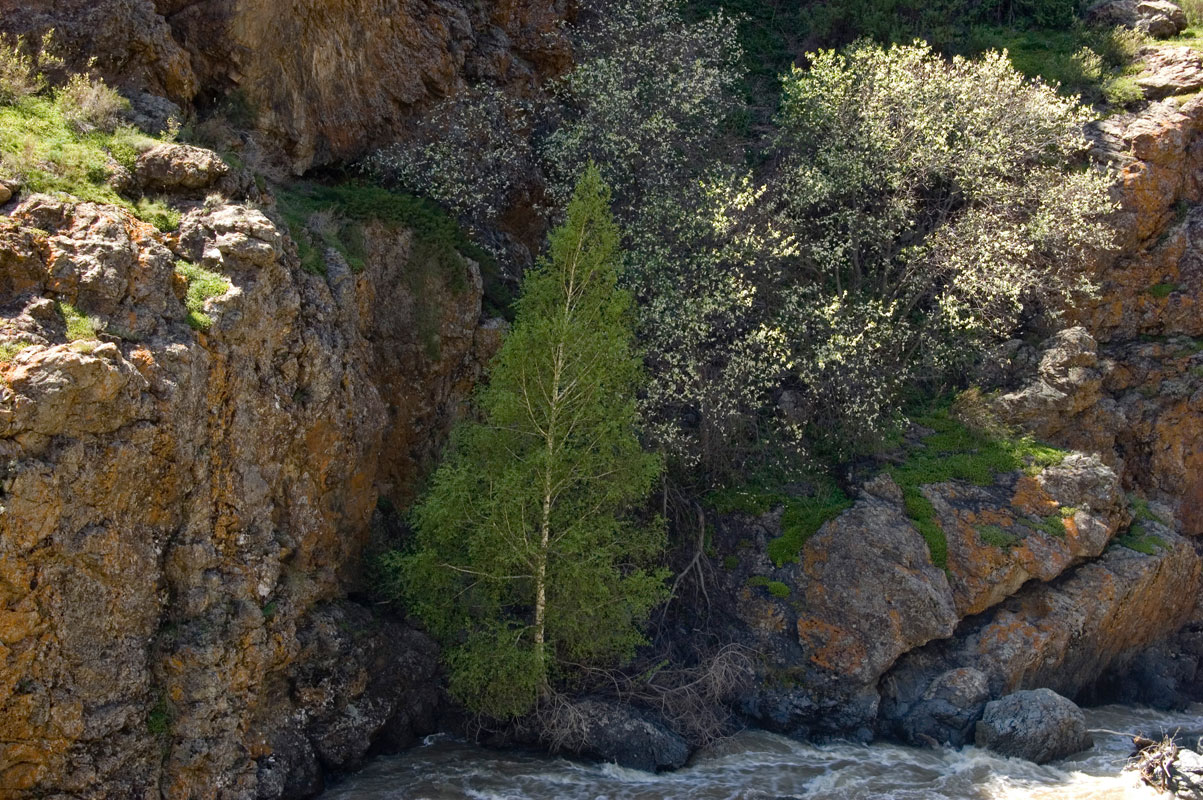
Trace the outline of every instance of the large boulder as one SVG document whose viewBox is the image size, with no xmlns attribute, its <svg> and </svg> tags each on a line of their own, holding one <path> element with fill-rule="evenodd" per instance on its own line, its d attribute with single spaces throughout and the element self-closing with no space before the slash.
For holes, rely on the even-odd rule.
<svg viewBox="0 0 1203 800">
<path fill-rule="evenodd" d="M 135 168 L 136 179 L 143 189 L 151 191 L 194 190 L 210 189 L 229 172 L 229 167 L 216 153 L 203 148 L 171 143 L 166 143 L 155 146 L 138 157 Z"/>
<path fill-rule="evenodd" d="M 980 671 L 972 668 L 957 668 L 944 673 L 931 683 L 920 700 L 899 722 L 899 733 L 903 740 L 915 744 L 961 746 L 972 740 L 974 727 L 982 715 L 990 695 L 988 677 Z"/>
<path fill-rule="evenodd" d="M 1156 38 L 1168 38 L 1176 35 L 1188 27 L 1188 21 L 1181 7 L 1168 0 L 1105 0 L 1090 7 L 1085 14 L 1087 21 L 1099 25 L 1117 25 L 1129 27 Z"/>
<path fill-rule="evenodd" d="M 977 745 L 1007 756 L 1022 758 L 1041 764 L 1060 759 L 1093 747 L 1093 739 L 1086 729 L 1084 715 L 1073 702 L 1047 689 L 1017 692 L 987 704 L 983 717 L 976 725 L 975 740 Z"/>
<path fill-rule="evenodd" d="M 1197 51 L 1189 47 L 1175 47 L 1162 46 L 1144 48 L 1141 52 L 1145 68 L 1144 72 L 1135 79 L 1147 99 L 1158 100 L 1172 96 L 1193 93 L 1203 87 L 1203 59 Z"/>
</svg>

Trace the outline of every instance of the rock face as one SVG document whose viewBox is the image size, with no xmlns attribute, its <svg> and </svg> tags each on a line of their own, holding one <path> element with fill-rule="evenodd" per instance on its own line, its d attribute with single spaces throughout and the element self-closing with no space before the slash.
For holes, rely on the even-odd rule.
<svg viewBox="0 0 1203 800">
<path fill-rule="evenodd" d="M 32 5 L 24 0 L 0 0 L 0 31 L 39 35 L 52 27 L 81 68 L 94 56 L 103 75 L 134 93 L 143 90 L 165 96 L 182 105 L 205 104 L 231 93 L 240 123 L 257 129 L 263 144 L 280 151 L 283 161 L 299 174 L 315 164 L 356 157 L 395 138 L 412 112 L 465 86 L 467 81 L 488 81 L 517 92 L 530 92 L 540 81 L 563 71 L 571 64 L 571 51 L 561 26 L 572 11 L 569 0 L 511 0 L 489 3 L 455 0 L 302 0 L 283 9 L 272 0 L 56 0 Z"/>
<path fill-rule="evenodd" d="M 796 736 L 851 735 L 871 739 L 882 710 L 883 678 L 900 659 L 931 642 L 950 639 L 964 617 L 998 606 L 1029 581 L 1052 581 L 1075 565 L 1102 552 L 1124 521 L 1117 475 L 1096 458 L 1077 454 L 1033 477 L 1019 472 L 999 476 L 994 486 L 980 487 L 957 481 L 923 487 L 949 542 L 947 572 L 934 566 L 925 541 L 906 514 L 901 490 L 885 475 L 868 483 L 852 509 L 825 525 L 804 544 L 798 564 L 776 567 L 765 554 L 768 542 L 780 532 L 780 511 L 755 521 L 734 517 L 718 522 L 713 543 L 720 553 L 733 553 L 721 575 L 712 615 L 723 620 L 721 634 L 761 654 L 765 665 L 762 688 L 742 700 L 742 712 L 763 727 Z M 946 662 L 940 681 L 925 681 L 905 708 L 892 704 L 886 717 L 908 729 L 911 741 L 963 741 L 983 705 L 999 687 L 979 665 Z M 984 525 L 1008 531 L 1014 541 L 1006 548 L 982 539 Z M 918 703 L 928 703 L 922 713 L 912 713 Z M 1069 632 L 1057 643 L 1068 648 Z M 934 727 L 926 717 L 944 720 Z M 1059 529 L 1047 524 L 1054 515 Z M 1063 518 L 1062 508 L 1075 512 Z"/>
<path fill-rule="evenodd" d="M 976 725 L 976 744 L 1004 755 L 1026 759 L 1041 765 L 1093 747 L 1093 741 L 1085 726 L 1084 716 L 1079 708 L 1069 700 L 1046 688 L 1014 693 L 986 705 L 983 718 Z"/>
<path fill-rule="evenodd" d="M 1169 0 L 1105 0 L 1090 7 L 1085 13 L 1086 20 L 1092 24 L 1112 26 L 1120 25 L 1132 28 L 1155 38 L 1168 38 L 1176 35 L 1188 27 L 1188 22 L 1185 14 L 1180 6 Z"/>
<path fill-rule="evenodd" d="M 360 582 L 359 565 L 380 493 L 403 498 L 417 480 L 419 464 L 445 433 L 497 338 L 478 332 L 481 290 L 476 268 L 465 262 L 459 277 L 413 264 L 411 233 L 367 225 L 365 269 L 358 275 L 332 257 L 324 277 L 300 271 L 290 242 L 262 212 L 243 204 L 211 204 L 188 212 L 177 236 L 165 237 L 117 208 L 32 197 L 0 222 L 0 339 L 6 345 L 0 401 L 0 491 L 0 782 L 8 797 L 77 796 L 196 798 L 304 797 L 320 787 L 322 770 L 356 765 L 369 749 L 402 746 L 430 727 L 436 654 L 427 638 L 341 599 Z M 230 286 L 203 306 L 212 326 L 196 332 L 187 323 L 180 259 L 223 275 Z M 89 317 L 67 333 L 63 302 Z"/>
</svg>

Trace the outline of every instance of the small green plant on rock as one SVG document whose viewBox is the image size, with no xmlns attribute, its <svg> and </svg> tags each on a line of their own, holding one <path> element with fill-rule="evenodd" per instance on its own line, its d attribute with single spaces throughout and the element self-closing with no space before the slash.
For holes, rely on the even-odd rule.
<svg viewBox="0 0 1203 800">
<path fill-rule="evenodd" d="M 1032 523 L 1031 527 L 1035 530 L 1043 532 L 1053 537 L 1063 539 L 1066 537 L 1065 523 L 1063 513 L 1058 513 L 1041 517 L 1038 522 Z"/>
<path fill-rule="evenodd" d="M 1147 291 L 1151 296 L 1160 299 L 1165 299 L 1175 292 L 1181 289 L 1176 283 L 1163 282 L 1150 287 Z"/>
<path fill-rule="evenodd" d="M 181 213 L 171 208 L 162 200 L 143 197 L 137 203 L 134 210 L 136 216 L 142 221 L 152 225 L 161 232 L 173 232 L 179 229 Z"/>
<path fill-rule="evenodd" d="M 836 518 L 852 505 L 852 500 L 832 481 L 828 480 L 819 485 L 811 496 L 802 498 L 792 498 L 787 502 L 782 518 L 782 536 L 769 542 L 767 550 L 770 558 L 778 567 L 797 562 L 802 548 L 807 540 L 816 533 L 825 523 Z"/>
<path fill-rule="evenodd" d="M 32 346 L 28 343 L 20 342 L 6 342 L 0 345 L 0 368 L 4 368 L 8 366 L 20 352 Z"/>
<path fill-rule="evenodd" d="M 161 736 L 169 732 L 173 716 L 171 709 L 166 696 L 161 694 L 148 712 L 147 717 L 147 732 L 153 736 Z"/>
<path fill-rule="evenodd" d="M 87 316 L 73 305 L 64 301 L 59 301 L 56 306 L 66 325 L 66 335 L 69 342 L 95 339 L 98 330 L 103 328 L 103 323 L 99 318 Z"/>
<path fill-rule="evenodd" d="M 1155 555 L 1160 551 L 1169 549 L 1169 545 L 1163 538 L 1149 531 L 1149 525 L 1156 524 L 1169 527 L 1171 523 L 1152 511 L 1146 499 L 1134 494 L 1128 495 L 1129 507 L 1133 517 L 1133 521 L 1127 532 L 1113 541 L 1117 545 L 1147 555 Z"/>
<path fill-rule="evenodd" d="M 768 591 L 770 595 L 779 599 L 784 599 L 789 597 L 791 593 L 790 588 L 785 584 L 779 581 L 772 580 L 764 576 L 753 576 L 747 580 L 747 586 L 752 587 L 764 588 Z"/>
<path fill-rule="evenodd" d="M 1007 551 L 1018 545 L 1021 541 L 1021 537 L 1015 535 L 996 525 L 983 525 L 976 528 L 981 543 Z"/>
<path fill-rule="evenodd" d="M 61 115 L 71 129 L 79 135 L 87 135 L 96 132 L 111 134 L 125 121 L 130 111 L 130 102 L 99 78 L 78 74 L 72 76 L 67 83 L 55 92 L 55 103 Z"/>
<path fill-rule="evenodd" d="M 176 272 L 188 282 L 188 286 L 185 304 L 188 312 L 187 322 L 196 331 L 206 331 L 212 326 L 213 320 L 205 311 L 206 300 L 223 295 L 231 289 L 231 282 L 223 275 L 206 269 L 198 265 L 181 260 L 176 263 Z"/>
</svg>

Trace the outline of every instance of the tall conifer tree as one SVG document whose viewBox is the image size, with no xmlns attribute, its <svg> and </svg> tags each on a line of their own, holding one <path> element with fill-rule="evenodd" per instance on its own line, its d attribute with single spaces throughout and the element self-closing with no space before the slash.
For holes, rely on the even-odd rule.
<svg viewBox="0 0 1203 800">
<path fill-rule="evenodd" d="M 592 165 L 578 183 L 563 225 L 551 233 L 548 256 L 526 276 L 514 326 L 495 361 L 488 384 L 478 396 L 480 419 L 458 425 L 447 457 L 415 511 L 416 543 L 411 553 L 390 557 L 400 592 L 443 645 L 452 693 L 469 708 L 503 718 L 528 712 L 558 679 L 571 678 L 571 665 L 613 666 L 629 659 L 643 639 L 640 629 L 650 609 L 664 597 L 664 573 L 648 568 L 665 546 L 662 524 L 638 524 L 627 512 L 646 499 L 660 471 L 660 460 L 642 450 L 635 433 L 635 393 L 643 375 L 633 345 L 631 298 L 617 283 L 620 261 L 619 232 L 609 209 L 609 191 Z"/>
</svg>

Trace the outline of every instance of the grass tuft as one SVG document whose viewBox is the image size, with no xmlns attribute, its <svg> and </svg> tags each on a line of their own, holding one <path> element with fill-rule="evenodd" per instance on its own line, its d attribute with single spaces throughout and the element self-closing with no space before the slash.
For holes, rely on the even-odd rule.
<svg viewBox="0 0 1203 800">
<path fill-rule="evenodd" d="M 206 300 L 223 295 L 231 289 L 231 284 L 227 277 L 197 265 L 181 260 L 176 263 L 176 272 L 188 282 L 188 286 L 185 304 L 188 312 L 187 322 L 194 330 L 205 331 L 212 326 L 213 320 L 205 311 Z"/>
<path fill-rule="evenodd" d="M 142 221 L 152 225 L 162 232 L 173 232 L 179 229 L 181 218 L 180 212 L 170 208 L 163 200 L 144 197 L 139 200 L 134 209 L 135 216 Z"/>
<path fill-rule="evenodd" d="M 59 301 L 56 308 L 66 324 L 66 334 L 68 342 L 96 339 L 97 331 L 103 329 L 103 323 L 99 318 L 87 316 L 74 306 L 64 301 Z"/>
<path fill-rule="evenodd" d="M 789 597 L 791 593 L 790 588 L 784 583 L 770 579 L 764 576 L 754 576 L 748 579 L 747 584 L 750 587 L 755 587 L 764 588 L 773 596 L 779 599 L 784 599 Z"/>
<path fill-rule="evenodd" d="M 0 343 L 0 369 L 7 368 L 19 353 L 27 349 L 33 345 L 22 342 L 10 342 Z"/>
</svg>

